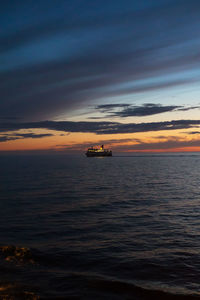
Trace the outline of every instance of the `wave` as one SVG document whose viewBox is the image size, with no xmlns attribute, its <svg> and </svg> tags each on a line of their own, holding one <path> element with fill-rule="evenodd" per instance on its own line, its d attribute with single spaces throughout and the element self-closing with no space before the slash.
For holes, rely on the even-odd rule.
<svg viewBox="0 0 200 300">
<path fill-rule="evenodd" d="M 154 289 L 146 288 L 127 282 L 112 279 L 104 278 L 100 276 L 80 274 L 76 273 L 71 273 L 71 276 L 63 277 L 64 278 L 59 277 L 59 283 L 57 283 L 59 287 L 59 292 L 56 287 L 57 293 L 51 289 L 42 291 L 42 287 L 40 287 L 41 294 L 39 295 L 33 292 L 29 291 L 32 287 L 27 288 L 26 286 L 14 284 L 0 285 L 0 299 L 7 300 L 31 300 L 70 299 L 81 299 L 85 300 L 98 299 L 113 299 L 118 300 L 122 299 L 139 300 L 148 300 L 152 299 L 157 300 L 195 300 L 200 299 L 200 295 L 190 294 L 178 294 Z M 69 280 L 73 286 L 73 293 L 68 284 L 66 286 L 66 278 L 69 284 Z"/>
<path fill-rule="evenodd" d="M 115 277 L 111 277 L 97 273 L 75 272 L 73 263 L 67 267 L 64 261 L 64 256 L 61 255 L 58 257 L 52 254 L 43 253 L 37 250 L 13 245 L 0 246 L 0 257 L 5 262 L 0 266 L 8 265 L 12 268 L 7 270 L 7 282 L 0 280 L 0 299 L 8 300 L 23 299 L 33 300 L 44 299 L 44 300 L 51 299 L 117 299 L 148 300 L 148 299 L 177 300 L 191 300 L 200 299 L 200 294 L 191 292 L 190 290 L 178 289 L 178 287 L 164 287 L 163 283 L 147 281 L 136 282 L 128 280 L 122 280 L 117 277 L 117 272 Z M 6 268 L 2 270 L 2 275 L 6 273 Z M 18 273 L 14 274 L 15 268 Z M 32 265 L 37 265 L 33 269 Z M 72 293 L 75 298 L 71 297 Z M 43 277 L 45 273 L 45 281 Z M 37 286 L 33 286 L 35 282 Z"/>
<path fill-rule="evenodd" d="M 147 299 L 178 300 L 189 300 L 200 299 L 200 295 L 198 294 L 185 294 L 173 293 L 166 291 L 160 290 L 153 288 L 149 288 L 140 286 L 130 282 L 126 282 L 110 278 L 105 278 L 91 276 L 87 278 L 88 283 L 90 287 L 95 289 L 96 291 L 98 290 L 102 292 L 102 291 L 120 296 L 121 294 L 121 299 L 125 299 L 125 297 L 127 297 L 131 299 Z M 133 297 L 135 298 L 130 298 Z"/>
<path fill-rule="evenodd" d="M 160 290 L 153 287 L 152 288 L 148 288 L 139 284 L 134 283 L 115 279 L 115 278 L 106 277 L 101 275 L 94 274 L 82 273 L 73 272 L 67 276 L 67 280 L 75 286 L 77 286 L 76 291 L 76 299 L 112 299 L 119 300 L 123 299 L 138 300 L 147 300 L 151 299 L 158 300 L 195 300 L 200 299 L 200 295 L 196 294 L 186 293 L 181 293 L 171 292 L 160 289 Z M 66 277 L 59 277 L 59 279 L 57 282 L 57 287 L 64 292 L 63 294 L 67 293 L 68 286 L 66 286 Z M 64 297 L 61 299 L 72 299 L 70 298 Z"/>
</svg>

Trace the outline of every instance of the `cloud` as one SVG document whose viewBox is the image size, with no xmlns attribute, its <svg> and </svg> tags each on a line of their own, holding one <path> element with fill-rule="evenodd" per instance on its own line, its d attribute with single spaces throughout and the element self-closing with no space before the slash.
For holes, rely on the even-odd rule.
<svg viewBox="0 0 200 300">
<path fill-rule="evenodd" d="M 42 134 L 26 133 L 21 133 L 17 134 L 16 132 L 15 136 L 21 138 L 21 139 L 30 138 L 40 138 L 53 136 L 54 135 L 49 133 L 47 134 Z"/>
<path fill-rule="evenodd" d="M 1 135 L 0 136 L 0 142 L 3 142 L 15 140 L 31 138 L 38 139 L 36 138 L 41 138 L 53 136 L 53 134 L 42 134 L 26 133 L 11 133 L 13 134 L 7 133 L 9 134 Z"/>
<path fill-rule="evenodd" d="M 190 106 L 192 107 L 188 107 L 176 109 L 179 111 L 186 111 L 194 109 L 199 109 L 200 107 L 200 106 Z"/>
<path fill-rule="evenodd" d="M 12 137 L 8 135 L 2 135 L 4 136 L 0 136 L 0 143 L 3 142 L 4 142 L 15 140 L 20 138 L 15 136 L 13 137 Z"/>
<path fill-rule="evenodd" d="M 99 111 L 111 113 L 105 117 L 109 117 L 114 116 L 122 117 L 126 117 L 135 116 L 139 117 L 153 115 L 176 110 L 181 107 L 179 106 L 171 105 L 167 106 L 163 106 L 159 104 L 147 103 L 144 104 L 140 106 L 136 106 L 128 104 L 120 105 L 122 104 L 116 105 L 118 104 L 108 105 L 103 105 L 102 109 L 101 105 L 96 108 L 101 110 Z M 122 108 L 122 110 L 118 111 L 112 111 L 116 108 Z"/>
<path fill-rule="evenodd" d="M 10 13 L 9 6 L 2 12 L 2 17 L 8 28 L 0 37 L 2 60 L 0 71 L 0 94 L 1 98 L 0 109 L 2 115 L 21 117 L 23 121 L 38 121 L 52 118 L 64 112 L 69 114 L 73 109 L 83 107 L 102 98 L 160 90 L 189 84 L 200 81 L 197 77 L 190 75 L 181 77 L 180 72 L 199 67 L 200 63 L 198 48 L 196 44 L 199 38 L 199 2 L 194 0 L 189 1 L 172 1 L 153 6 L 140 7 L 133 1 L 129 1 L 126 7 L 123 1 L 111 1 L 109 6 L 105 0 L 91 5 L 87 0 L 86 5 L 81 5 L 79 1 L 74 1 L 72 5 L 73 9 L 69 8 L 65 1 L 61 1 L 63 9 L 58 12 L 57 5 L 50 5 L 51 11 L 44 15 L 44 10 L 37 9 L 37 13 L 35 18 L 30 17 L 30 22 L 22 20 L 25 9 L 20 13 L 20 4 L 16 6 L 18 10 L 10 22 L 6 15 Z M 144 79 L 159 78 L 165 76 L 163 82 L 157 80 L 147 84 Z M 135 86 L 123 87 L 127 82 L 133 82 Z M 178 78 L 169 78 L 176 73 Z M 27 3 L 28 12 L 32 7 Z M 66 10 L 66 14 L 61 12 Z M 19 24 L 24 24 L 20 28 Z M 10 27 L 6 24 L 10 23 Z"/>
<path fill-rule="evenodd" d="M 22 129 L 45 129 L 59 131 L 68 132 L 66 133 L 75 132 L 81 132 L 85 133 L 87 132 L 94 133 L 99 135 L 104 134 L 135 133 L 140 132 L 161 131 L 165 130 L 169 131 L 170 130 L 185 129 L 199 127 L 200 123 L 200 120 L 176 120 L 172 121 L 157 122 L 141 123 L 125 123 L 127 124 L 116 122 L 83 122 L 61 121 L 43 121 L 39 122 L 17 123 L 0 123 L 0 132 L 16 131 Z"/>
<path fill-rule="evenodd" d="M 105 115 L 97 117 L 93 116 L 94 117 L 89 117 L 89 119 L 98 119 L 114 117 L 140 117 L 153 115 L 162 113 L 166 112 L 177 111 L 188 111 L 194 109 L 199 109 L 200 107 L 200 106 L 192 106 L 186 107 L 174 105 L 166 105 L 166 106 L 159 104 L 149 103 L 145 103 L 141 105 L 121 104 L 111 104 L 99 105 L 95 107 L 96 110 L 102 113 L 108 113 Z"/>
<path fill-rule="evenodd" d="M 200 131 L 194 131 L 190 132 L 187 132 L 187 134 L 193 135 L 200 134 Z"/>
<path fill-rule="evenodd" d="M 179 106 L 172 105 L 170 106 L 163 106 L 158 104 L 154 104 L 148 103 L 141 106 L 129 107 L 120 112 L 115 112 L 114 115 L 122 117 L 137 116 L 141 117 L 142 116 L 146 116 L 153 115 L 176 110 Z"/>
<path fill-rule="evenodd" d="M 95 107 L 95 109 L 100 111 L 104 113 L 104 112 L 108 112 L 112 111 L 117 108 L 126 108 L 130 106 L 130 104 L 102 104 L 104 105 L 99 105 Z"/>
<path fill-rule="evenodd" d="M 122 95 L 131 94 L 172 87 L 199 81 L 194 79 L 166 81 L 165 83 L 150 84 L 132 88 L 129 87 L 125 88 L 116 87 L 111 91 L 109 90 L 110 86 L 122 83 L 128 80 L 133 80 L 142 76 L 147 76 L 146 71 L 142 71 L 141 76 L 139 69 L 137 75 L 132 73 L 131 67 L 126 66 L 126 59 L 128 65 L 129 55 L 125 58 L 119 56 L 111 58 L 109 54 L 102 58 L 97 56 L 89 59 L 86 57 L 74 59 L 69 62 L 64 61 L 47 63 L 42 66 L 33 67 L 15 71 L 8 72 L 2 76 L 0 75 L 0 93 L 4 100 L 0 104 L 0 108 L 1 112 L 7 115 L 11 113 L 17 117 L 27 120 L 44 120 L 46 117 L 51 118 L 60 113 L 69 112 L 73 109 L 77 108 L 98 99 Z M 122 58 L 125 69 L 116 70 L 115 74 L 111 74 L 108 80 L 109 72 L 107 69 L 111 69 L 113 65 L 118 64 Z M 97 64 L 99 60 L 103 60 L 102 65 Z M 152 69 L 156 70 L 156 65 Z M 174 62 L 171 64 L 174 66 Z"/>
</svg>

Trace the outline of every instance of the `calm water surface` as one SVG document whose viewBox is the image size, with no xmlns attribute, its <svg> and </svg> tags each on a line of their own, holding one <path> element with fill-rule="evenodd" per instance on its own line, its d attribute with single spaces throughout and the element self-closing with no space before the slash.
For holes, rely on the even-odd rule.
<svg viewBox="0 0 200 300">
<path fill-rule="evenodd" d="M 196 154 L 178 155 L 145 155 L 141 156 L 101 158 L 71 157 L 63 155 L 0 155 L 0 299 L 193 299 L 200 298 L 200 155 Z"/>
</svg>

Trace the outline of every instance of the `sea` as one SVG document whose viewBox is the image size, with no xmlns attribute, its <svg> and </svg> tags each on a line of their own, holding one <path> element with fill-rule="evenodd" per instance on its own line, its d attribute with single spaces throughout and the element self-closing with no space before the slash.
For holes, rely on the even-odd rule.
<svg viewBox="0 0 200 300">
<path fill-rule="evenodd" d="M 80 299 L 89 300 L 107 299 L 112 300 L 175 299 L 200 299 L 200 153 L 152 154 L 117 155 L 101 158 L 87 158 L 83 154 L 71 156 L 64 154 L 22 154 L 0 154 L 0 299 L 32 299 Z"/>
</svg>

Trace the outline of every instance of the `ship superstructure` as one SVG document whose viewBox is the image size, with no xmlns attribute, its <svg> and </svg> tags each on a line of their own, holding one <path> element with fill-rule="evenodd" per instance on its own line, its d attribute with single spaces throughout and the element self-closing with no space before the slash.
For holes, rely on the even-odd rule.
<svg viewBox="0 0 200 300">
<path fill-rule="evenodd" d="M 112 156 L 112 151 L 104 148 L 104 146 L 103 144 L 100 148 L 96 148 L 92 147 L 88 148 L 88 149 L 85 154 L 86 154 L 87 157 L 97 157 Z"/>
</svg>

